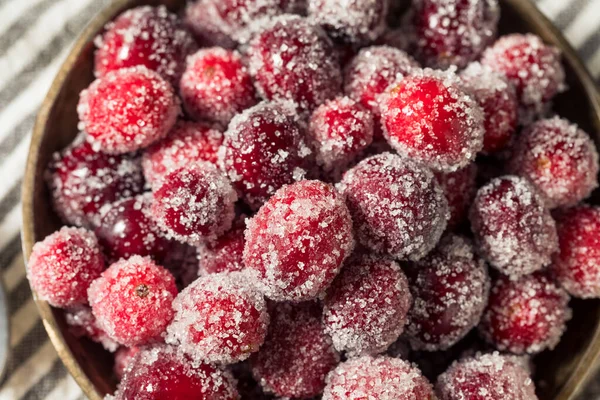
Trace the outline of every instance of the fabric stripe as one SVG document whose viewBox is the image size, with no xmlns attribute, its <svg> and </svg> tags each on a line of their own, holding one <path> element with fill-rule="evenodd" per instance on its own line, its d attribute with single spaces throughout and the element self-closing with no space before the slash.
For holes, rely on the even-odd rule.
<svg viewBox="0 0 600 400">
<path fill-rule="evenodd" d="M 42 327 L 41 321 L 37 315 L 37 311 L 35 303 L 32 297 L 31 297 L 15 312 L 11 316 L 11 346 L 18 346 L 22 341 L 38 323 Z M 19 357 L 21 352 L 15 351 L 14 357 Z M 30 318 L 35 315 L 38 318 Z"/>
<path fill-rule="evenodd" d="M 564 3 L 568 3 L 568 7 L 567 7 L 560 12 L 553 18 L 553 22 L 560 28 L 563 28 L 571 23 L 571 21 L 577 17 L 578 13 L 577 11 L 581 9 L 589 0 L 572 0 L 568 1 Z"/>
<path fill-rule="evenodd" d="M 4 2 L 0 2 L 0 14 L 2 17 L 0 20 L 0 35 L 8 30 L 27 12 L 36 6 L 36 5 L 45 0 L 30 0 L 26 1 L 20 0 L 13 0 L 8 3 Z"/>
<path fill-rule="evenodd" d="M 15 259 L 16 256 L 21 253 L 21 244 L 20 235 L 17 234 L 10 240 L 6 242 L 6 244 L 2 250 L 0 250 L 0 270 L 5 270 L 10 267 L 10 262 Z"/>
<path fill-rule="evenodd" d="M 0 224 L 0 249 L 4 249 L 8 244 L 13 242 L 15 237 L 19 234 L 20 229 L 21 225 L 21 214 L 20 203 L 13 208 L 13 209 L 4 219 Z"/>
<path fill-rule="evenodd" d="M 74 380 L 70 375 L 67 375 L 57 383 L 53 390 L 49 392 L 45 399 L 46 400 L 75 400 L 81 398 L 81 390 L 77 384 Z"/>
<path fill-rule="evenodd" d="M 591 58 L 588 64 L 590 71 L 596 79 L 600 78 L 600 51 L 597 51 Z"/>
<path fill-rule="evenodd" d="M 597 22 L 600 15 L 600 2 L 595 1 L 591 1 L 581 10 L 579 12 L 577 16 L 567 27 L 564 32 L 566 36 L 574 47 L 580 47 L 589 36 L 596 31 L 598 31 Z"/>
<path fill-rule="evenodd" d="M 592 59 L 595 54 L 600 48 L 600 28 L 591 35 L 586 39 L 584 43 L 580 46 L 578 50 L 581 55 L 583 59 L 586 64 L 591 59 Z"/>
<path fill-rule="evenodd" d="M 16 345 L 12 346 L 11 350 L 12 354 L 6 370 L 7 376 L 9 376 L 16 372 L 19 368 L 22 365 L 40 349 L 48 338 L 48 337 L 41 319 L 36 315 L 35 323 L 32 328 L 28 331 Z"/>
<path fill-rule="evenodd" d="M 67 372 L 63 366 L 60 359 L 56 359 L 50 370 L 34 385 L 23 395 L 23 398 L 29 400 L 41 400 L 45 398 L 45 394 L 52 390 L 56 385 L 57 382 L 64 378 L 67 374 Z"/>
<path fill-rule="evenodd" d="M 8 192 L 0 201 L 0 220 L 4 218 L 13 208 L 19 202 L 21 193 L 21 184 L 22 182 L 20 178 L 19 180 Z"/>
<path fill-rule="evenodd" d="M 32 299 L 32 294 L 30 288 L 29 283 L 27 279 L 22 279 L 13 289 L 8 295 L 8 303 L 9 314 L 12 315 L 15 313 L 19 312 L 20 308 L 25 306 L 28 301 Z"/>
<path fill-rule="evenodd" d="M 5 158 L 0 166 L 0 181 L 2 184 L 0 187 L 0 200 L 4 198 L 9 193 L 22 177 L 25 166 L 28 153 L 29 144 L 29 140 L 22 140 L 12 153 Z"/>
<path fill-rule="evenodd" d="M 562 12 L 570 6 L 570 2 L 568 1 L 544 0 L 540 1 L 536 1 L 537 5 L 541 11 L 545 13 L 548 17 L 552 18 L 556 18 L 557 15 Z"/>
<path fill-rule="evenodd" d="M 55 2 L 55 0 L 44 0 L 40 1 L 34 0 L 33 3 L 37 3 L 34 8 L 29 8 L 28 12 L 24 13 L 21 18 L 15 21 L 12 25 L 5 28 L 5 33 L 0 38 L 0 49 L 6 49 L 24 35 L 29 28 L 35 24 L 40 15 L 50 8 Z M 30 3 L 28 1 L 23 3 Z"/>
<path fill-rule="evenodd" d="M 12 263 L 8 265 L 8 266 L 4 272 L 3 277 L 4 284 L 7 292 L 11 293 L 26 276 L 24 262 L 22 254 L 18 254 L 14 259 Z"/>
</svg>

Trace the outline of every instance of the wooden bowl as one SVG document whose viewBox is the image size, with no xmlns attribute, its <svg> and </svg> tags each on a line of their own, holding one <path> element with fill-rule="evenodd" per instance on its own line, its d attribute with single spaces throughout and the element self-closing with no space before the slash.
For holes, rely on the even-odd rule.
<svg viewBox="0 0 600 400">
<path fill-rule="evenodd" d="M 173 10 L 181 10 L 185 0 L 117 0 L 96 16 L 80 36 L 54 81 L 38 115 L 31 142 L 23 186 L 22 200 L 23 208 L 23 250 L 26 260 L 30 255 L 33 244 L 59 228 L 61 224 L 52 209 L 43 174 L 53 152 L 62 149 L 71 142 L 77 133 L 77 120 L 76 107 L 80 91 L 89 85 L 93 78 L 93 40 L 105 24 L 125 9 L 144 4 L 163 4 Z M 535 378 L 541 400 L 573 400 L 594 370 L 595 361 L 600 353 L 600 300 L 572 300 L 574 315 L 560 344 L 555 350 L 537 355 Z M 516 32 L 533 32 L 548 42 L 562 49 L 569 90 L 556 98 L 555 107 L 558 114 L 578 123 L 583 129 L 591 134 L 597 146 L 600 142 L 600 95 L 593 80 L 573 49 L 561 34 L 530 2 L 522 0 L 501 0 L 502 14 L 500 25 L 501 33 Z M 105 394 L 114 392 L 116 382 L 112 372 L 112 361 L 110 356 L 96 344 L 75 338 L 68 332 L 62 312 L 39 300 L 34 292 L 34 297 L 48 334 L 64 364 L 88 397 L 93 400 L 100 400 Z M 600 204 L 600 196 L 595 192 L 592 202 Z"/>
</svg>

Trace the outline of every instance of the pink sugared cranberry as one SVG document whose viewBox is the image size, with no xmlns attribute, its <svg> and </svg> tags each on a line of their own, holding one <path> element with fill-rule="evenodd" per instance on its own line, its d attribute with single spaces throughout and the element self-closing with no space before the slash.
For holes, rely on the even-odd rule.
<svg viewBox="0 0 600 400">
<path fill-rule="evenodd" d="M 447 225 L 447 229 L 453 229 L 461 225 L 467 218 L 468 211 L 476 193 L 476 181 L 478 165 L 473 162 L 465 167 L 456 171 L 447 173 L 439 172 L 434 172 L 435 176 L 447 199 L 450 212 L 450 218 Z"/>
<path fill-rule="evenodd" d="M 402 154 L 422 162 L 434 169 L 449 172 L 454 171 L 467 165 L 483 147 L 484 117 L 482 109 L 472 97 L 464 91 L 458 78 L 451 72 L 426 69 L 421 71 L 415 72 L 389 87 L 382 96 L 380 104 L 384 129 L 384 135 L 395 150 Z"/>
<path fill-rule="evenodd" d="M 258 280 L 258 284 L 267 297 L 277 301 L 286 300 L 300 301 L 314 298 L 331 283 L 354 246 L 351 217 L 342 197 L 331 185 L 318 181 L 306 180 L 282 187 L 248 222 L 245 237 L 246 241 L 243 259 L 245 266 L 252 271 Z"/>
<path fill-rule="evenodd" d="M 215 239 L 204 243 L 198 248 L 199 270 L 199 275 L 213 274 L 223 272 L 231 272 L 240 271 L 245 268 L 243 260 L 243 252 L 245 245 L 244 230 L 245 232 L 245 216 L 236 221 L 231 229 L 222 235 Z"/>
<path fill-rule="evenodd" d="M 77 338 L 86 337 L 95 342 L 101 344 L 104 349 L 110 352 L 114 352 L 121 346 L 116 341 L 109 337 L 107 333 L 99 326 L 96 319 L 91 310 L 88 306 L 76 306 L 65 309 L 65 319 L 70 333 Z"/>
<path fill-rule="evenodd" d="M 179 84 L 179 79 L 185 68 L 186 57 L 194 52 L 197 46 L 191 34 L 184 28 L 176 15 L 171 13 L 163 6 L 158 7 L 142 6 L 127 10 L 105 26 L 106 32 L 95 42 L 98 48 L 95 54 L 95 73 L 97 77 L 104 77 L 107 73 L 120 69 L 138 66 L 143 66 L 158 73 L 175 87 Z"/>
<path fill-rule="evenodd" d="M 81 93 L 77 110 L 80 121 L 80 128 L 88 134 L 87 139 L 95 148 L 111 153 L 124 153 L 138 150 L 151 144 L 164 137 L 174 125 L 180 112 L 179 101 L 171 85 L 155 72 L 140 66 L 110 72 L 94 81 L 88 88 Z"/>
<path fill-rule="evenodd" d="M 160 339 L 174 315 L 171 304 L 177 293 L 174 277 L 164 268 L 155 264 L 149 257 L 134 256 L 128 259 L 121 260 L 113 264 L 97 279 L 91 284 L 88 293 L 89 301 L 100 328 L 104 330 L 109 336 L 121 344 L 128 346 L 136 346 Z"/>
<path fill-rule="evenodd" d="M 200 47 L 221 47 L 227 49 L 234 49 L 238 44 L 226 33 L 227 29 L 223 25 L 214 15 L 214 2 L 208 5 L 209 2 L 205 0 L 188 1 L 183 18 L 184 23 L 194 36 Z"/>
<path fill-rule="evenodd" d="M 104 259 L 95 234 L 83 228 L 64 227 L 48 236 L 42 241 L 35 244 L 27 264 L 27 273 L 30 284 L 35 291 L 38 297 L 56 307 L 67 307 L 87 303 L 87 290 L 93 280 L 100 276 L 105 267 Z"/>
<path fill-rule="evenodd" d="M 324 314 L 323 319 L 326 331 L 332 338 L 335 348 L 339 351 L 345 351 L 350 356 L 365 354 L 375 354 L 385 351 L 389 345 L 396 341 L 403 331 L 409 309 L 412 301 L 406 277 L 396 262 L 385 257 L 363 256 L 357 259 L 350 260 L 328 290 L 324 302 Z"/>
<path fill-rule="evenodd" d="M 323 391 L 326 375 L 339 363 L 339 356 L 335 350 L 328 335 L 324 331 L 321 316 L 322 312 L 319 304 L 315 302 L 293 303 L 276 303 L 271 309 L 271 321 L 267 338 L 259 352 L 251 358 L 251 362 L 253 374 L 267 393 L 272 393 L 279 397 L 292 398 L 308 398 L 319 395 Z"/>
<path fill-rule="evenodd" d="M 137 347 L 120 347 L 116 352 L 114 356 L 114 365 L 113 370 L 116 376 L 120 380 L 122 380 L 124 373 L 136 354 L 140 352 L 141 348 Z"/>
<path fill-rule="evenodd" d="M 433 249 L 446 227 L 446 222 L 449 216 L 447 201 L 432 172 L 416 161 L 389 153 L 383 153 L 365 159 L 345 173 L 338 187 L 345 197 L 353 220 L 358 242 L 369 249 L 378 253 L 389 254 L 395 258 L 406 259 L 419 259 Z"/>
<path fill-rule="evenodd" d="M 256 104 L 255 90 L 249 73 L 244 65 L 239 52 L 216 47 L 202 49 L 188 58 L 187 66 L 180 83 L 180 90 L 185 110 L 193 117 L 198 120 L 208 120 L 227 125 L 234 115 Z"/>
<path fill-rule="evenodd" d="M 534 272 L 549 264 L 552 256 L 558 249 L 558 242 L 555 223 L 546 207 L 542 198 L 532 184 L 524 178 L 509 175 L 493 179 L 479 190 L 470 211 L 471 227 L 482 255 L 491 265 L 506 275 L 517 277 Z"/>
</svg>

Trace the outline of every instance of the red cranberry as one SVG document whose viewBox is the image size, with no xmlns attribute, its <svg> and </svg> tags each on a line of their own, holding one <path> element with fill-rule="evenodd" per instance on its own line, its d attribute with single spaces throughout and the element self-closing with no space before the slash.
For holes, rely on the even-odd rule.
<svg viewBox="0 0 600 400">
<path fill-rule="evenodd" d="M 507 80 L 504 76 L 488 67 L 475 62 L 469 65 L 460 75 L 464 88 L 474 96 L 484 112 L 484 124 L 485 132 L 484 137 L 483 152 L 490 154 L 495 153 L 503 149 L 509 144 L 517 125 L 518 119 L 518 101 L 514 87 Z"/>
<path fill-rule="evenodd" d="M 176 345 L 196 362 L 229 364 L 246 359 L 261 346 L 266 336 L 269 319 L 264 298 L 260 293 L 246 282 L 247 277 L 239 273 L 230 274 L 214 274 L 199 278 L 187 287 L 178 295 L 173 304 L 175 316 L 168 328 L 167 342 Z"/>
<path fill-rule="evenodd" d="M 159 346 L 144 349 L 134 356 L 125 372 L 124 376 L 115 395 L 115 400 L 154 400 L 158 399 L 181 400 L 238 400 L 239 396 L 235 386 L 235 381 L 230 374 L 208 364 L 195 364 L 179 353 L 176 348 L 165 346 Z"/>
<path fill-rule="evenodd" d="M 512 281 L 506 277 L 500 277 L 494 282 L 490 294 L 489 302 L 482 319 L 479 329 L 483 337 L 501 351 L 507 351 L 518 354 L 526 353 L 534 354 L 546 349 L 553 349 L 558 343 L 565 329 L 565 323 L 571 318 L 571 311 L 568 305 L 569 297 L 565 290 L 558 287 L 543 273 L 538 272 Z"/>
<path fill-rule="evenodd" d="M 179 79 L 185 68 L 186 57 L 194 52 L 197 46 L 191 34 L 184 29 L 177 16 L 171 13 L 163 6 L 158 7 L 140 6 L 126 11 L 105 27 L 106 31 L 96 43 L 98 49 L 95 55 L 95 73 L 97 77 L 102 77 L 111 71 L 138 66 L 144 66 L 158 73 L 175 87 L 179 84 Z"/>
<path fill-rule="evenodd" d="M 105 267 L 104 260 L 96 237 L 93 233 L 82 228 L 64 227 L 48 236 L 42 241 L 35 244 L 30 255 L 27 268 L 28 278 L 39 299 L 44 300 L 56 307 L 67 307 L 86 303 L 87 297 L 87 290 L 93 280 L 100 276 Z"/>
<path fill-rule="evenodd" d="M 259 93 L 263 98 L 270 100 L 290 100 L 297 106 L 300 112 L 305 113 L 309 112 L 327 100 L 336 96 L 340 91 L 342 80 L 340 68 L 334 55 L 334 47 L 324 32 L 308 20 L 298 16 L 286 15 L 274 19 L 265 24 L 250 42 L 248 50 L 250 72 L 253 77 Z"/>
<path fill-rule="evenodd" d="M 441 172 L 434 173 L 437 180 L 444 193 L 447 200 L 450 212 L 450 218 L 447 225 L 448 230 L 454 229 L 462 224 L 467 218 L 468 210 L 476 194 L 476 179 L 478 166 L 474 162 L 465 167 L 454 172 L 445 173 Z"/>
<path fill-rule="evenodd" d="M 116 376 L 121 381 L 127 368 L 130 364 L 136 354 L 140 352 L 140 347 L 120 347 L 116 352 L 114 356 L 114 362 L 115 362 L 113 370 Z"/>
<path fill-rule="evenodd" d="M 180 112 L 179 102 L 171 85 L 156 73 L 141 66 L 109 72 L 95 81 L 81 93 L 77 110 L 80 120 L 80 128 L 88 133 L 87 138 L 97 150 L 101 149 L 110 153 L 124 153 L 134 151 L 147 146 L 164 137 L 174 125 Z"/>
<path fill-rule="evenodd" d="M 91 310 L 88 306 L 77 306 L 65 310 L 65 320 L 68 326 L 68 331 L 77 338 L 86 337 L 93 341 L 102 345 L 108 352 L 115 352 L 119 347 L 119 343 L 112 339 L 108 335 L 99 325 Z"/>
<path fill-rule="evenodd" d="M 550 119 L 540 120 L 529 126 L 520 136 L 512 151 L 512 155 L 509 168 L 511 172 L 525 177 L 534 183 L 546 200 L 547 206 L 551 208 L 573 206 L 590 195 L 598 185 L 597 175 L 599 170 L 598 155 L 595 145 L 589 136 L 575 125 L 564 119 L 555 117 Z"/>
<path fill-rule="evenodd" d="M 142 163 L 145 178 L 153 186 L 171 172 L 182 167 L 204 161 L 217 164 L 217 152 L 223 141 L 223 135 L 221 131 L 205 123 L 197 122 L 179 121 L 166 138 L 150 147 L 144 152 Z"/>
<path fill-rule="evenodd" d="M 306 142 L 297 114 L 285 103 L 262 102 L 238 115 L 232 120 L 224 137 L 224 142 L 219 154 L 221 166 L 245 201 L 256 211 L 280 186 L 306 178 L 312 159 L 312 152 Z"/>
<path fill-rule="evenodd" d="M 184 22 L 187 27 L 192 33 L 201 47 L 220 47 L 228 49 L 234 49 L 238 44 L 226 33 L 226 29 L 220 21 L 215 18 L 213 2 L 209 6 L 209 2 L 205 0 L 189 1 L 185 10 Z"/>
<path fill-rule="evenodd" d="M 373 256 L 363 256 L 348 263 L 327 291 L 324 303 L 324 318 L 325 330 L 332 338 L 335 348 L 339 351 L 345 351 L 350 356 L 365 354 L 376 354 L 384 351 L 402 334 L 406 320 L 406 316 L 412 302 L 407 279 L 397 263 L 390 259 Z"/>
<path fill-rule="evenodd" d="M 345 173 L 338 187 L 346 198 L 346 202 L 352 215 L 358 242 L 369 249 L 378 253 L 386 253 L 401 259 L 420 259 L 434 247 L 444 231 L 448 217 L 448 205 L 443 193 L 432 173 L 416 161 L 388 153 L 383 153 L 364 160 Z"/>
<path fill-rule="evenodd" d="M 455 362 L 447 371 L 437 379 L 436 390 L 441 400 L 459 400 L 463 399 L 476 400 L 506 400 L 510 399 L 527 400 L 537 400 L 534 383 L 527 370 L 511 357 L 501 355 L 497 353 L 479 355 L 473 358 Z"/>
<path fill-rule="evenodd" d="M 205 119 L 227 125 L 234 115 L 256 104 L 255 91 L 251 78 L 238 52 L 217 47 L 202 49 L 188 59 L 187 67 L 182 77 L 180 85 L 180 91 L 186 111 L 196 119 L 200 120 Z"/>
<path fill-rule="evenodd" d="M 471 227 L 481 252 L 489 263 L 503 273 L 515 278 L 536 271 L 549 264 L 552 256 L 558 248 L 558 242 L 555 223 L 545 206 L 542 198 L 533 186 L 526 179 L 514 176 L 504 176 L 492 180 L 479 190 L 470 211 Z"/>
<path fill-rule="evenodd" d="M 277 303 L 271 311 L 271 321 L 267 338 L 259 352 L 250 359 L 254 375 L 268 393 L 272 393 L 279 397 L 306 398 L 319 395 L 323 391 L 326 375 L 339 363 L 339 356 L 334 349 L 330 338 L 325 334 L 321 320 L 321 308 L 317 303 L 307 302 L 298 304 L 290 303 Z"/>
<path fill-rule="evenodd" d="M 244 269 L 243 254 L 245 243 L 244 233 L 245 229 L 245 217 L 238 219 L 230 230 L 216 239 L 205 243 L 200 246 L 198 251 L 199 257 L 200 275 L 215 274 L 215 273 L 240 271 Z"/>
<path fill-rule="evenodd" d="M 215 238 L 229 229 L 234 218 L 234 204 L 237 199 L 235 191 L 228 179 L 213 164 L 204 163 L 180 168 L 168 174 L 159 184 L 154 192 L 152 207 L 152 217 L 168 235 L 182 242 L 194 245 L 204 240 Z"/>
<path fill-rule="evenodd" d="M 466 166 L 482 148 L 484 132 L 483 111 L 474 99 L 463 90 L 459 80 L 453 73 L 427 69 L 414 73 L 387 89 L 381 100 L 381 110 L 385 137 L 398 152 L 422 162 L 435 169 L 450 172 Z"/>
<path fill-rule="evenodd" d="M 354 358 L 342 363 L 333 371 L 329 375 L 327 379 L 327 385 L 324 392 L 323 400 L 343 400 L 352 398 L 359 394 L 366 399 L 387 399 L 402 400 L 431 399 L 435 398 L 432 386 L 416 367 L 401 359 L 382 356 L 376 357 L 365 356 Z"/>
<path fill-rule="evenodd" d="M 113 264 L 97 279 L 92 283 L 88 291 L 89 301 L 100 328 L 104 330 L 109 336 L 121 344 L 128 346 L 135 346 L 148 343 L 158 339 L 165 331 L 174 314 L 171 304 L 177 294 L 177 290 L 173 276 L 164 268 L 155 264 L 149 257 L 134 256 L 128 259 L 121 260 Z"/>
<path fill-rule="evenodd" d="M 414 304 L 409 314 L 406 332 L 414 349 L 431 351 L 446 350 L 455 344 L 478 324 L 487 302 L 489 287 L 489 280 L 485 263 L 474 253 L 474 249 L 467 240 L 459 236 L 449 235 L 444 238 L 433 252 L 407 269 L 407 273 L 414 300 Z"/>
<path fill-rule="evenodd" d="M 102 207 L 115 201 L 132 196 L 142 192 L 144 185 L 144 180 L 139 159 L 128 155 L 111 155 L 93 150 L 91 145 L 83 140 L 81 135 L 75 142 L 61 153 L 55 153 L 48 168 L 47 180 L 51 193 L 54 209 L 64 223 L 78 226 L 93 227 L 100 223 L 101 211 Z"/>
<path fill-rule="evenodd" d="M 505 75 L 510 82 L 515 86 L 521 107 L 520 120 L 525 123 L 531 122 L 536 116 L 543 113 L 547 108 L 547 104 L 556 94 L 564 89 L 565 74 L 560 59 L 560 54 L 557 48 L 545 44 L 538 36 L 531 34 L 519 34 L 515 33 L 501 37 L 490 47 L 484 52 L 481 63 Z"/>
<path fill-rule="evenodd" d="M 259 211 L 247 224 L 245 236 L 246 240 L 243 259 L 244 263 L 257 277 L 259 285 L 267 297 L 277 301 L 286 300 L 300 301 L 314 298 L 331 283 L 354 246 L 351 217 L 343 199 L 332 186 L 322 182 L 306 180 L 282 187 Z"/>
</svg>

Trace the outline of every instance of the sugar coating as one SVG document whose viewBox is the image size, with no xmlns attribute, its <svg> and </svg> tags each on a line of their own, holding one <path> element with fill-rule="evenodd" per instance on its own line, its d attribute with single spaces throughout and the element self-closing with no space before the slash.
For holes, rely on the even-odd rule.
<svg viewBox="0 0 600 400">
<path fill-rule="evenodd" d="M 495 71 L 488 66 L 484 66 L 477 62 L 473 62 L 464 70 L 460 74 L 464 89 L 473 95 L 481 107 L 484 113 L 484 126 L 485 130 L 483 152 L 487 154 L 495 153 L 503 149 L 510 143 L 518 121 L 518 101 L 515 88 L 506 78 L 503 74 Z"/>
<path fill-rule="evenodd" d="M 598 186 L 598 181 L 597 177 L 599 169 L 598 155 L 595 145 L 589 135 L 568 120 L 557 117 L 548 119 L 538 120 L 521 133 L 512 151 L 509 169 L 514 174 L 524 176 L 534 183 L 544 197 L 549 208 L 573 206 L 588 197 Z"/>
<path fill-rule="evenodd" d="M 343 2 L 335 0 L 308 0 L 308 13 L 309 17 L 318 23 L 334 38 L 347 42 L 355 44 L 367 44 L 378 38 L 386 29 L 386 19 L 389 7 L 388 0 L 354 0 Z"/>
<path fill-rule="evenodd" d="M 38 298 L 47 302 L 56 307 L 67 307 L 85 304 L 87 300 L 87 290 L 93 280 L 100 276 L 105 267 L 104 259 L 95 234 L 83 228 L 63 227 L 58 231 L 53 233 L 34 245 L 27 266 L 27 276 Z"/>
<path fill-rule="evenodd" d="M 119 347 L 119 343 L 109 337 L 99 326 L 90 308 L 86 306 L 75 306 L 65 310 L 65 320 L 68 326 L 69 332 L 78 338 L 86 337 L 93 341 L 102 345 L 104 349 L 110 352 L 115 352 Z"/>
<path fill-rule="evenodd" d="M 477 191 L 476 182 L 478 167 L 477 163 L 470 163 L 465 167 L 456 171 L 447 173 L 439 172 L 433 172 L 448 202 L 450 214 L 450 219 L 448 220 L 447 229 L 453 229 L 461 225 L 467 218 L 468 211 Z"/>
<path fill-rule="evenodd" d="M 387 152 L 367 158 L 345 173 L 337 188 L 346 197 L 346 203 L 351 213 L 358 242 L 374 252 L 388 254 L 395 258 L 417 260 L 421 258 L 434 248 L 446 227 L 449 216 L 448 205 L 443 193 L 431 171 L 416 161 Z"/>
<path fill-rule="evenodd" d="M 364 399 L 395 400 L 436 399 L 432 386 L 416 367 L 401 359 L 384 356 L 363 356 L 358 358 L 354 358 L 342 363 L 327 376 L 327 385 L 324 392 L 323 400 L 360 400 Z"/>
<path fill-rule="evenodd" d="M 301 123 L 292 105 L 288 102 L 262 102 L 234 117 L 225 133 L 223 145 L 219 151 L 219 162 L 222 170 L 226 172 L 229 178 L 246 203 L 255 211 L 283 185 L 304 179 L 307 175 L 314 155 L 307 143 Z"/>
<path fill-rule="evenodd" d="M 142 163 L 145 178 L 152 186 L 161 180 L 170 172 L 187 165 L 204 161 L 216 164 L 218 150 L 223 141 L 223 133 L 217 128 L 204 122 L 193 122 L 180 120 L 169 133 L 167 137 L 146 149 L 143 154 Z"/>
<path fill-rule="evenodd" d="M 236 51 L 228 50 L 218 47 L 201 49 L 187 59 L 187 66 L 180 82 L 180 91 L 186 112 L 198 120 L 210 120 L 225 125 L 238 113 L 256 104 L 255 90 L 249 73 L 242 61 L 240 54 Z"/>
<path fill-rule="evenodd" d="M 372 114 L 355 101 L 347 97 L 339 97 L 325 103 L 317 108 L 310 117 L 308 133 L 315 151 L 317 163 L 327 172 L 342 171 L 365 149 L 370 145 L 373 139 L 373 129 L 374 123 Z"/>
<path fill-rule="evenodd" d="M 325 332 L 321 321 L 322 313 L 320 305 L 316 302 L 292 303 L 275 303 L 270 309 L 271 317 L 271 323 L 266 341 L 259 352 L 251 358 L 252 371 L 254 376 L 266 392 L 285 398 L 308 398 L 319 395 L 325 386 L 325 379 L 327 375 L 339 362 L 339 355 L 335 350 L 329 337 Z"/>
<path fill-rule="evenodd" d="M 96 37 L 95 44 L 97 48 L 95 55 L 95 77 L 103 77 L 110 71 L 137 66 L 144 66 L 158 73 L 175 87 L 179 85 L 179 79 L 184 70 L 186 56 L 194 52 L 197 46 L 191 34 L 185 29 L 176 15 L 171 13 L 163 6 L 156 7 L 142 6 L 127 10 L 106 25 L 104 35 Z"/>
<path fill-rule="evenodd" d="M 144 349 L 134 356 L 126 369 L 122 380 L 115 395 L 114 400 L 154 400 L 158 399 L 181 400 L 193 399 L 198 400 L 239 400 L 239 395 L 236 389 L 236 382 L 230 373 L 212 365 L 206 364 L 194 365 L 174 347 L 160 345 Z"/>
<path fill-rule="evenodd" d="M 390 86 L 380 98 L 384 135 L 393 148 L 399 153 L 423 162 L 435 170 L 450 172 L 462 168 L 472 161 L 483 146 L 484 126 L 484 116 L 483 111 L 476 101 L 462 88 L 459 78 L 451 71 L 440 71 L 425 69 L 412 71 L 411 75 Z"/>
<path fill-rule="evenodd" d="M 413 2 L 413 6 L 410 12 L 411 32 L 412 40 L 416 46 L 416 51 L 418 56 L 426 66 L 434 68 L 445 69 L 453 65 L 463 69 L 470 62 L 476 60 L 495 37 L 500 13 L 500 8 L 497 0 L 418 0 Z"/>
<path fill-rule="evenodd" d="M 248 282 L 248 276 L 240 272 L 213 274 L 199 278 L 184 289 L 173 302 L 175 317 L 167 329 L 167 343 L 176 345 L 195 362 L 199 362 L 229 364 L 247 359 L 250 355 L 258 350 L 265 340 L 269 319 L 265 301 L 261 293 Z"/>
<path fill-rule="evenodd" d="M 324 302 L 323 322 L 325 326 L 325 332 L 331 336 L 335 347 L 339 351 L 346 351 L 346 355 L 350 357 L 365 354 L 376 354 L 385 351 L 403 332 L 407 314 L 412 303 L 412 299 L 406 277 L 397 263 L 388 258 L 375 256 L 363 256 L 356 260 L 349 261 L 327 292 Z"/>
<path fill-rule="evenodd" d="M 436 386 L 436 392 L 441 400 L 537 400 L 534 383 L 527 370 L 512 358 L 495 352 L 488 354 L 480 354 L 473 358 L 455 362 L 447 371 L 438 378 Z"/>
<path fill-rule="evenodd" d="M 551 257 L 558 249 L 558 241 L 555 223 L 544 203 L 543 199 L 532 184 L 524 178 L 510 175 L 506 175 L 492 180 L 484 186 L 479 189 L 470 211 L 471 228 L 481 253 L 490 264 L 501 272 L 514 278 L 537 271 L 551 262 Z"/>
<path fill-rule="evenodd" d="M 71 145 L 62 151 L 54 153 L 45 174 L 45 178 L 51 194 L 53 208 L 60 218 L 66 224 L 91 228 L 98 226 L 100 222 L 102 208 L 115 201 L 135 195 L 142 192 L 144 187 L 144 180 L 139 158 L 131 155 L 112 155 L 94 150 L 91 144 L 85 141 L 85 134 L 80 134 Z"/>
<path fill-rule="evenodd" d="M 280 188 L 247 224 L 245 235 L 246 240 L 243 257 L 244 264 L 253 273 L 259 287 L 268 298 L 278 301 L 287 300 L 297 301 L 312 299 L 329 286 L 354 247 L 351 217 L 342 197 L 331 185 L 315 180 L 305 180 Z"/>
<path fill-rule="evenodd" d="M 212 2 L 204 0 L 195 0 L 187 3 L 183 17 L 183 21 L 186 26 L 194 36 L 196 40 L 201 47 L 212 47 L 216 46 L 228 49 L 232 49 L 237 47 L 237 43 L 226 33 L 223 24 L 214 18 Z M 207 12 L 207 4 L 211 4 L 208 8 L 212 12 Z"/>
<path fill-rule="evenodd" d="M 101 78 L 96 79 L 89 87 L 81 92 L 77 110 L 80 120 L 79 129 L 88 133 L 87 140 L 93 145 L 94 149 L 117 154 L 139 150 L 166 136 L 175 123 L 180 112 L 179 100 L 170 84 L 156 73 L 142 66 L 137 66 L 109 72 Z"/>
<path fill-rule="evenodd" d="M 551 274 L 572 296 L 583 298 L 600 298 L 600 208 L 583 204 L 560 213 L 557 222 L 560 251 L 554 258 L 551 267 Z"/>
<path fill-rule="evenodd" d="M 552 350 L 558 343 L 566 328 L 565 324 L 571 317 L 571 310 L 568 306 L 569 296 L 565 290 L 557 286 L 547 275 L 539 272 L 524 276 L 515 281 L 502 276 L 493 283 L 488 304 L 479 327 L 479 331 L 486 341 L 492 344 L 499 350 L 519 354 L 535 354 L 547 349 Z"/>
<path fill-rule="evenodd" d="M 234 204 L 237 199 L 237 194 L 227 177 L 212 164 L 204 162 L 185 166 L 170 173 L 158 184 L 154 191 L 152 207 L 152 217 L 167 235 L 179 241 L 193 245 L 219 236 L 230 228 L 235 215 Z"/>
<path fill-rule="evenodd" d="M 121 347 L 117 349 L 114 355 L 114 364 L 113 371 L 118 379 L 122 380 L 124 373 L 128 366 L 135 356 L 142 349 L 139 347 Z"/>
<path fill-rule="evenodd" d="M 167 326 L 173 317 L 174 312 L 171 308 L 171 304 L 177 293 L 174 277 L 164 268 L 156 264 L 149 258 L 135 255 L 128 259 L 123 259 L 113 264 L 97 279 L 90 285 L 88 292 L 89 302 L 99 327 L 103 330 L 113 339 L 123 345 L 134 346 L 145 344 L 158 340 L 164 335 Z"/>
<path fill-rule="evenodd" d="M 250 72 L 258 92 L 262 98 L 270 100 L 288 100 L 293 102 L 301 113 L 309 112 L 319 105 L 339 94 L 342 82 L 341 70 L 334 54 L 333 44 L 321 28 L 307 19 L 296 15 L 283 15 L 257 25 L 257 32 L 250 41 L 247 51 Z"/>
<path fill-rule="evenodd" d="M 475 250 L 469 241 L 463 237 L 455 235 L 445 236 L 436 249 L 423 259 L 407 268 L 407 273 L 413 297 L 413 305 L 409 313 L 406 333 L 413 349 L 430 351 L 445 350 L 454 345 L 478 324 L 484 309 L 487 303 L 490 283 L 484 261 L 475 254 Z"/>
<path fill-rule="evenodd" d="M 199 270 L 199 276 L 216 273 L 240 271 L 245 268 L 243 260 L 243 252 L 245 245 L 244 230 L 245 232 L 245 216 L 240 216 L 234 223 L 233 227 L 227 232 L 215 239 L 201 244 L 198 248 Z"/>
<path fill-rule="evenodd" d="M 545 44 L 540 37 L 533 34 L 519 34 L 515 33 L 500 37 L 493 45 L 487 48 L 481 59 L 481 63 L 505 75 L 510 82 L 515 86 L 520 104 L 520 122 L 524 124 L 530 123 L 538 116 L 546 111 L 549 102 L 556 94 L 565 90 L 565 73 L 561 63 L 559 48 Z"/>
</svg>

